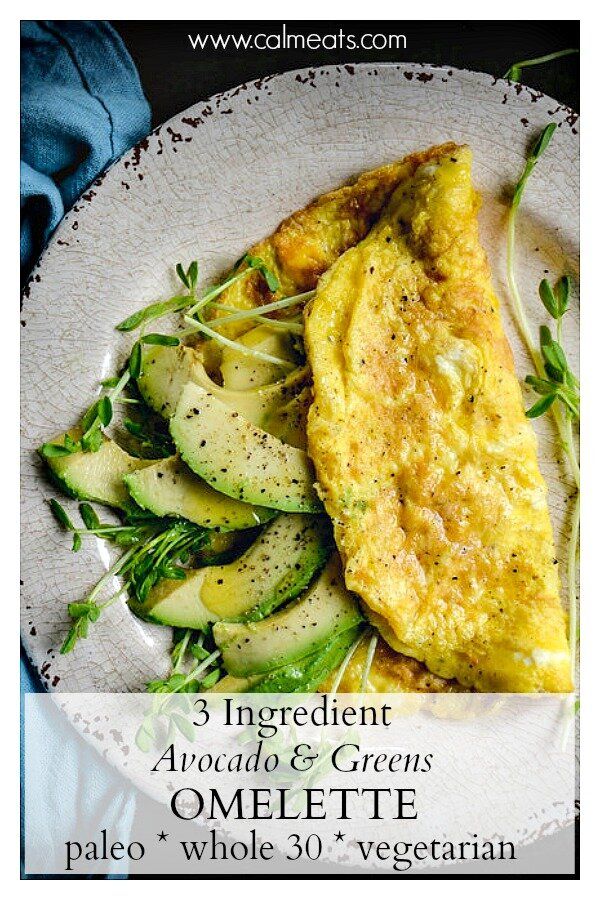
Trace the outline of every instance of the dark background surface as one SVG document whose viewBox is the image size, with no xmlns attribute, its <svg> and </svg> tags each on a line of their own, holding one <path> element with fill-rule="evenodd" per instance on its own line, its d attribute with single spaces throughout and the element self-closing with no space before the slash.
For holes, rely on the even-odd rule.
<svg viewBox="0 0 600 900">
<path fill-rule="evenodd" d="M 513 63 L 579 45 L 579 21 L 459 22 L 348 21 L 326 22 L 286 21 L 288 32 L 330 34 L 343 30 L 356 35 L 363 33 L 405 34 L 408 49 L 396 51 L 305 50 L 255 51 L 192 49 L 187 34 L 278 33 L 282 21 L 227 21 L 226 22 L 178 21 L 112 22 L 123 38 L 139 70 L 143 86 L 152 109 L 153 125 L 157 125 L 195 103 L 216 93 L 269 74 L 318 65 L 366 61 L 423 62 L 487 72 L 501 78 Z M 574 55 L 523 70 L 523 81 L 579 112 L 579 55 Z"/>
</svg>

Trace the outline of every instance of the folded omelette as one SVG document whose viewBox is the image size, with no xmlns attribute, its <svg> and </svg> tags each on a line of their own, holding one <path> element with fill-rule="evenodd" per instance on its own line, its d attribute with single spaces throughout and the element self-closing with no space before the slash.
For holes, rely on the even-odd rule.
<svg viewBox="0 0 600 900">
<path fill-rule="evenodd" d="M 396 188 L 412 176 L 420 165 L 443 148 L 433 148 L 422 153 L 412 154 L 401 160 L 364 173 L 340 187 L 315 199 L 305 208 L 295 212 L 281 223 L 274 233 L 252 247 L 248 252 L 264 260 L 280 281 L 280 290 L 272 293 L 258 273 L 253 273 L 226 290 L 221 297 L 222 304 L 243 309 L 254 308 L 279 298 L 315 289 L 319 278 L 345 251 L 354 246 L 367 235 Z M 384 641 L 379 640 L 370 671 L 368 690 L 380 692 L 443 692 L 459 690 L 457 683 L 433 676 L 423 664 L 391 649 Z M 359 690 L 368 642 L 364 642 L 357 650 L 346 670 L 339 687 L 341 691 L 354 692 Z M 235 338 L 254 324 L 242 321 L 223 328 L 221 332 Z"/>
<path fill-rule="evenodd" d="M 341 254 L 364 238 L 398 185 L 413 174 L 420 163 L 440 148 L 434 148 L 422 154 L 412 154 L 401 160 L 364 173 L 340 187 L 316 198 L 304 208 L 295 212 L 281 223 L 273 234 L 257 243 L 248 251 L 250 255 L 260 257 L 277 277 L 280 284 L 279 290 L 273 293 L 257 271 L 226 289 L 221 298 L 222 304 L 242 309 L 251 309 L 280 298 L 314 290 L 320 277 Z M 233 323 L 223 328 L 221 333 L 235 336 L 252 327 L 251 321 Z M 213 316 L 228 314 L 215 309 Z"/>
<path fill-rule="evenodd" d="M 361 242 L 347 250 L 341 240 L 305 313 L 305 344 L 314 379 L 314 398 L 308 416 L 308 444 L 326 509 L 333 520 L 336 542 L 343 560 L 347 587 L 359 595 L 369 615 L 392 648 L 423 663 L 431 673 L 481 691 L 570 691 L 570 661 L 545 484 L 538 468 L 536 438 L 524 411 L 522 397 L 477 230 L 478 197 L 472 186 L 470 149 L 447 144 L 399 164 L 402 171 L 381 216 Z"/>
</svg>

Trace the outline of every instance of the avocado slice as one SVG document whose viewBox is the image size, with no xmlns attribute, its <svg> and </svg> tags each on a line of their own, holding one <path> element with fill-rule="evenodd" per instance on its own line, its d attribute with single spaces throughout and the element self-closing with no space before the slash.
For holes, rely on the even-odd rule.
<svg viewBox="0 0 600 900">
<path fill-rule="evenodd" d="M 173 414 L 183 387 L 190 381 L 202 384 L 206 380 L 211 380 L 205 370 L 201 354 L 192 348 L 181 345 L 174 347 L 157 345 L 143 348 L 142 371 L 137 380 L 137 385 L 143 398 L 153 410 L 168 419 Z"/>
<path fill-rule="evenodd" d="M 206 607 L 216 613 L 219 620 L 240 621 L 254 621 L 265 617 L 282 604 L 298 596 L 309 583 L 317 570 L 324 565 L 332 550 L 333 542 L 330 524 L 326 517 L 293 514 L 280 516 L 268 525 L 257 539 L 239 559 L 226 565 L 213 567 L 207 572 L 200 589 L 200 597 Z"/>
<path fill-rule="evenodd" d="M 251 676 L 247 678 L 236 678 L 229 675 L 224 675 L 212 688 L 209 688 L 205 693 L 225 693 L 229 694 L 240 693 L 246 693 L 252 691 L 255 685 L 262 680 L 262 676 Z"/>
<path fill-rule="evenodd" d="M 167 579 L 151 590 L 144 604 L 131 603 L 131 608 L 139 617 L 160 624 L 180 627 L 199 628 L 222 619 L 255 621 L 267 615 L 283 603 L 298 596 L 310 581 L 317 569 L 324 564 L 331 551 L 332 539 L 329 523 L 325 517 L 291 515 L 277 517 L 237 560 L 223 565 L 215 565 L 189 571 L 184 581 Z"/>
<path fill-rule="evenodd" d="M 189 382 L 184 388 L 175 413 L 170 422 L 171 435 L 181 456 L 193 471 L 217 490 L 245 502 L 291 512 L 319 512 L 322 507 L 314 486 L 315 477 L 312 465 L 306 452 L 285 444 L 254 425 L 224 404 L 212 394 Z"/>
<path fill-rule="evenodd" d="M 151 589 L 143 604 L 130 598 L 128 605 L 134 614 L 144 620 L 156 624 L 200 630 L 216 621 L 217 615 L 206 608 L 200 599 L 200 587 L 205 574 L 209 569 L 189 570 L 184 579 L 164 579 Z"/>
<path fill-rule="evenodd" d="M 338 635 L 353 628 L 363 620 L 356 598 L 344 586 L 339 557 L 335 554 L 314 584 L 302 597 L 280 611 L 261 621 L 241 624 L 217 622 L 213 629 L 214 640 L 222 652 L 224 666 L 229 674 L 239 677 L 270 672 L 274 669 L 296 662 L 314 653 Z"/>
<path fill-rule="evenodd" d="M 204 366 L 201 353 L 194 348 L 182 345 L 174 347 L 156 345 L 144 348 L 141 374 L 136 382 L 146 404 L 168 420 L 174 413 L 184 387 L 189 382 L 196 384 L 213 394 L 216 398 L 254 424 L 260 425 L 273 410 L 290 400 L 305 383 L 308 377 L 307 367 L 290 372 L 285 379 L 277 383 L 249 390 L 231 390 L 216 384 L 209 376 Z"/>
<path fill-rule="evenodd" d="M 266 417 L 263 424 L 265 430 L 285 443 L 303 450 L 307 450 L 307 431 L 306 431 L 308 411 L 312 401 L 312 388 L 307 385 L 300 390 L 294 397 L 286 403 L 272 410 Z"/>
<path fill-rule="evenodd" d="M 44 459 L 59 487 L 75 499 L 92 501 L 124 510 L 130 509 L 133 505 L 123 479 L 134 472 L 141 471 L 152 465 L 154 461 L 137 458 L 130 455 L 110 439 L 105 438 L 97 452 L 86 452 L 80 451 L 64 456 L 48 458 Z M 64 444 L 64 435 L 60 435 L 53 443 Z M 73 438 L 79 437 L 73 432 L 68 433 Z"/>
<path fill-rule="evenodd" d="M 138 505 L 158 516 L 168 516 L 181 517 L 206 528 L 222 531 L 229 531 L 255 527 L 272 518 L 276 513 L 263 507 L 256 507 L 231 498 L 215 490 L 195 475 L 178 456 L 173 456 L 155 462 L 151 465 L 125 476 L 124 481 L 132 497 Z"/>
<path fill-rule="evenodd" d="M 246 550 L 255 537 L 258 530 L 250 529 L 246 529 L 238 531 L 223 532 L 215 531 L 210 532 L 206 543 L 196 555 L 200 566 L 208 566 L 221 565 L 230 562 Z"/>
<path fill-rule="evenodd" d="M 223 346 L 220 370 L 224 388 L 235 391 L 245 391 L 266 386 L 278 381 L 285 377 L 289 369 L 270 362 L 264 361 L 228 346 Z M 242 345 L 290 362 L 295 360 L 289 333 L 263 325 L 251 329 L 236 340 Z"/>
<path fill-rule="evenodd" d="M 336 636 L 315 653 L 299 661 L 277 669 L 265 675 L 258 675 L 239 678 L 226 674 L 207 692 L 233 693 L 312 693 L 343 661 L 348 651 L 362 630 L 360 625 Z"/>
<path fill-rule="evenodd" d="M 311 693 L 323 683 L 332 671 L 342 663 L 348 651 L 362 630 L 360 625 L 338 634 L 315 653 L 299 661 L 271 672 L 242 688 L 238 688 L 238 692 L 244 691 L 261 693 Z M 233 690 L 233 682 L 231 687 L 223 686 L 222 691 Z"/>
</svg>

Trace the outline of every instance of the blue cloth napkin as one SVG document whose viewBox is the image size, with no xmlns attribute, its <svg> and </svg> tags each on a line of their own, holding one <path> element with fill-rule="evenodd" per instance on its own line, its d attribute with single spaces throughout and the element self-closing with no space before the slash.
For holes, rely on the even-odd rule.
<svg viewBox="0 0 600 900">
<path fill-rule="evenodd" d="M 65 212 L 101 171 L 149 132 L 150 112 L 136 69 L 119 36 L 107 23 L 78 21 L 52 22 L 22 22 L 21 27 L 21 272 L 25 278 Z M 34 775 L 28 782 L 29 797 L 38 813 L 35 818 L 36 840 L 44 841 L 44 830 L 58 818 L 75 821 L 75 816 L 102 817 L 103 827 L 114 828 L 118 835 L 128 835 L 135 811 L 134 791 L 94 750 L 74 734 L 69 746 L 56 738 L 52 713 L 41 713 L 34 718 L 34 734 L 26 735 L 21 749 L 29 737 L 29 752 L 34 754 L 44 747 L 38 766 L 32 757 Z M 24 657 L 21 661 L 21 703 L 24 694 L 43 690 L 40 680 Z M 48 873 L 60 872 L 62 868 L 48 851 Z M 23 783 L 23 757 L 20 768 Z"/>
<path fill-rule="evenodd" d="M 21 236 L 20 249 L 22 273 L 25 277 L 66 211 L 100 172 L 150 131 L 150 109 L 143 92 L 137 71 L 121 39 L 108 23 L 83 21 L 29 21 L 21 23 Z"/>
</svg>

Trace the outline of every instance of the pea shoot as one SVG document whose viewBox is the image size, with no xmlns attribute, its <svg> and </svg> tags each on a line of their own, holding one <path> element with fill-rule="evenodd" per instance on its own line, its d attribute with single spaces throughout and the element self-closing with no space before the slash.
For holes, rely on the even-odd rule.
<svg viewBox="0 0 600 900">
<path fill-rule="evenodd" d="M 184 579 L 186 573 L 182 565 L 205 545 L 208 539 L 207 530 L 187 521 L 156 517 L 133 508 L 125 517 L 122 524 L 102 524 L 89 503 L 80 504 L 79 510 L 84 527 L 75 526 L 66 511 L 59 502 L 53 499 L 50 503 L 51 510 L 62 528 L 73 534 L 73 551 L 78 553 L 84 538 L 91 536 L 101 537 L 127 549 L 95 586 L 83 601 L 69 604 L 68 611 L 73 623 L 60 651 L 65 654 L 73 650 L 79 639 L 87 637 L 89 625 L 97 621 L 103 611 L 126 593 L 136 603 L 143 603 L 154 586 L 162 579 Z M 97 604 L 96 599 L 111 579 L 118 576 L 124 579 L 124 586 L 104 602 Z"/>
<path fill-rule="evenodd" d="M 554 287 L 544 278 L 539 285 L 539 297 L 545 309 L 557 326 L 554 338 L 547 324 L 540 327 L 539 348 L 535 345 L 516 279 L 515 264 L 515 250 L 517 214 L 526 185 L 540 158 L 547 148 L 557 127 L 553 122 L 544 128 L 527 157 L 523 171 L 514 191 L 509 211 L 507 239 L 507 273 L 514 315 L 536 371 L 524 380 L 541 397 L 525 413 L 530 418 L 536 418 L 551 410 L 555 421 L 561 446 L 565 452 L 576 488 L 575 501 L 571 520 L 567 559 L 567 576 L 572 676 L 574 680 L 578 639 L 577 620 L 577 567 L 580 515 L 580 468 L 574 441 L 573 426 L 580 418 L 579 382 L 569 366 L 562 343 L 564 318 L 569 309 L 572 284 L 569 275 L 562 276 Z"/>
<path fill-rule="evenodd" d="M 579 53 L 579 49 L 570 48 L 547 54 L 536 58 L 525 60 L 512 64 L 503 77 L 512 82 L 522 82 L 522 71 L 524 68 L 531 67 L 553 61 L 557 59 Z"/>
</svg>

